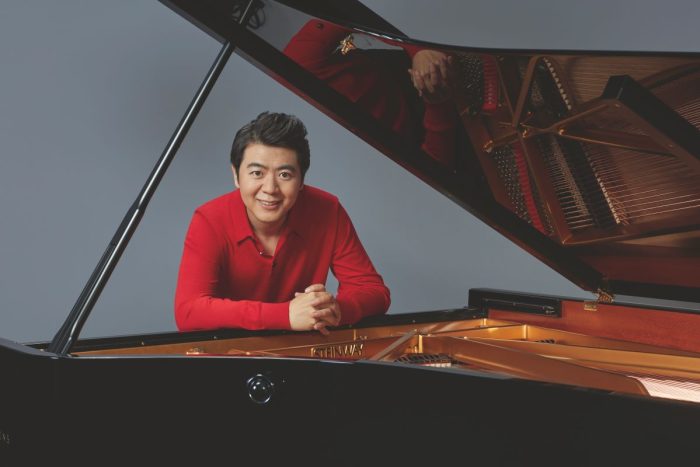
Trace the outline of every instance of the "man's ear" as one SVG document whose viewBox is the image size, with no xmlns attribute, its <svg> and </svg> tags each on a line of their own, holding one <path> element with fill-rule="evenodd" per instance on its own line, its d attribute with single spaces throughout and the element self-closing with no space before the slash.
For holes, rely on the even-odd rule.
<svg viewBox="0 0 700 467">
<path fill-rule="evenodd" d="M 239 184 L 236 170 L 234 166 L 232 164 L 231 166 L 232 172 L 235 186 L 237 187 L 235 188 L 239 188 Z"/>
</svg>

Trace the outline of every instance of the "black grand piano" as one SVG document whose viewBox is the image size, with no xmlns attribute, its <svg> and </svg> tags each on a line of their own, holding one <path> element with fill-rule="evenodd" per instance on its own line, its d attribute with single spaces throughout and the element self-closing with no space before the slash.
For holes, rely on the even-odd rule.
<svg viewBox="0 0 700 467">
<path fill-rule="evenodd" d="M 625 304 L 619 295 L 700 303 L 700 54 L 478 49 L 413 41 L 357 1 L 279 0 L 282 6 L 305 18 L 304 27 L 343 30 L 343 37 L 322 64 L 290 53 L 293 36 L 284 46 L 257 31 L 254 24 L 262 3 L 231 0 L 162 0 L 164 4 L 222 44 L 221 50 L 141 192 L 127 213 L 66 320 L 51 342 L 24 345 L 0 339 L 0 465 L 36 465 L 40 462 L 138 465 L 169 462 L 196 465 L 207 462 L 314 465 L 671 465 L 696 459 L 700 421 L 700 314 L 692 309 Z M 598 298 L 589 300 L 473 288 L 463 308 L 375 317 L 329 334 L 231 330 L 151 334 L 80 340 L 81 329 L 140 220 L 148 202 L 228 58 L 234 51 L 375 147 L 398 164 Z M 390 127 L 359 94 L 337 85 L 324 70 L 358 57 L 388 74 L 412 50 L 433 50 L 450 56 L 450 90 L 440 100 L 453 118 L 435 132 L 441 153 L 425 142 L 433 128 L 421 127 L 429 103 L 407 97 L 415 125 L 409 133 Z M 354 39 L 360 34 L 377 38 L 378 48 L 362 51 Z"/>
</svg>

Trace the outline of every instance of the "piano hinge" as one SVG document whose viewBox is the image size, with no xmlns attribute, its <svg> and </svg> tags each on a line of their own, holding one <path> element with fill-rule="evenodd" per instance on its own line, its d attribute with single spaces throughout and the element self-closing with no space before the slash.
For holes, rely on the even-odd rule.
<svg viewBox="0 0 700 467">
<path fill-rule="evenodd" d="M 594 300 L 584 300 L 583 305 L 585 311 L 597 311 L 598 307 L 598 304 L 608 304 L 613 303 L 614 299 L 614 295 L 611 293 L 599 288 L 597 291 L 597 298 Z"/>
</svg>

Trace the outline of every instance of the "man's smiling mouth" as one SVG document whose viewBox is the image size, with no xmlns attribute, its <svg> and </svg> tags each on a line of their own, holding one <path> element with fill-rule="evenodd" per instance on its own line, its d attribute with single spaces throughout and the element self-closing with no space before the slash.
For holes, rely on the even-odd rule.
<svg viewBox="0 0 700 467">
<path fill-rule="evenodd" d="M 263 207 L 272 208 L 277 206 L 282 203 L 280 202 L 282 201 L 269 201 L 257 200 Z"/>
</svg>

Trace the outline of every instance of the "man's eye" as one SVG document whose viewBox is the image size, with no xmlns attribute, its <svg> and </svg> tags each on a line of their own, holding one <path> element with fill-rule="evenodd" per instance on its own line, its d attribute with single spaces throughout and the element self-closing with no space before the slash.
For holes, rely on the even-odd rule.
<svg viewBox="0 0 700 467">
<path fill-rule="evenodd" d="M 288 180 L 292 178 L 292 174 L 289 172 L 282 172 L 278 175 L 284 180 Z"/>
<path fill-rule="evenodd" d="M 258 177 L 262 176 L 262 171 L 256 170 L 257 171 L 252 171 L 251 170 L 250 175 L 254 177 Z"/>
</svg>

